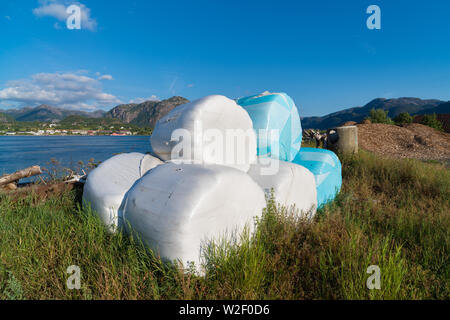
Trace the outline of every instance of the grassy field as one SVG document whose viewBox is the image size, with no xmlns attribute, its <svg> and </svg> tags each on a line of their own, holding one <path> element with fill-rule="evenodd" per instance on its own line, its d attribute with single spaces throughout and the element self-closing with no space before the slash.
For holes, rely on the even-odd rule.
<svg viewBox="0 0 450 320">
<path fill-rule="evenodd" d="M 5 195 L 0 195 L 0 299 L 448 299 L 450 295 L 450 263 L 449 259 L 450 221 L 450 170 L 439 164 L 408 160 L 386 160 L 364 151 L 343 159 L 343 189 L 336 201 L 320 211 L 312 222 L 297 219 L 271 201 L 257 225 L 257 231 L 252 240 L 244 236 L 241 246 L 226 244 L 213 246 L 206 258 L 208 270 L 205 277 L 196 276 L 186 272 L 176 265 L 165 265 L 155 256 L 146 252 L 142 246 L 125 236 L 109 234 L 93 214 L 78 209 L 75 192 L 71 191 L 43 202 L 31 195 L 24 199 L 14 200 Z M 81 267 L 81 290 L 70 290 L 66 288 L 67 268 L 70 264 Z M 369 265 L 379 265 L 381 272 L 381 290 L 368 290 L 366 286 Z"/>
</svg>

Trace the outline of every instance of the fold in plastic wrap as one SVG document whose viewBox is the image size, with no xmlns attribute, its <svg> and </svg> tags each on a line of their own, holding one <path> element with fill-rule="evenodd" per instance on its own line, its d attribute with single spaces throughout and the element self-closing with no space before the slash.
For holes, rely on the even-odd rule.
<svg viewBox="0 0 450 320">
<path fill-rule="evenodd" d="M 247 224 L 251 233 L 254 226 L 254 217 L 261 216 L 266 203 L 263 190 L 246 173 L 230 167 L 218 165 L 177 164 L 170 161 L 151 170 L 135 184 L 127 194 L 122 211 L 126 229 L 138 237 L 163 259 L 171 261 L 179 259 L 186 265 L 190 262 L 194 262 L 198 267 L 201 261 L 201 254 L 209 240 L 230 240 L 241 232 Z M 128 229 L 130 225 L 132 230 Z"/>
<path fill-rule="evenodd" d="M 299 114 L 294 102 L 286 93 L 275 93 L 263 92 L 265 93 L 244 98 L 238 99 L 237 103 L 245 109 L 248 113 L 253 122 L 253 127 L 257 135 L 257 156 L 266 156 L 285 161 L 292 161 L 300 149 L 302 138 L 302 129 Z"/>
<path fill-rule="evenodd" d="M 248 173 L 258 184 L 265 192 L 267 197 L 271 197 L 273 191 L 276 202 L 288 208 L 292 209 L 300 216 L 310 218 L 315 215 L 317 207 L 317 198 L 315 178 L 313 174 L 306 168 L 297 164 L 268 158 L 264 158 L 259 160 L 257 164 L 252 164 Z"/>
<path fill-rule="evenodd" d="M 83 205 L 89 205 L 96 212 L 104 224 L 109 227 L 112 231 L 121 226 L 121 219 L 119 216 L 119 210 L 125 195 L 134 183 L 143 176 L 146 172 L 163 162 L 150 155 L 146 155 L 139 153 L 123 153 L 115 156 L 103 162 L 99 166 L 89 173 L 84 187 L 83 196 Z"/>
</svg>

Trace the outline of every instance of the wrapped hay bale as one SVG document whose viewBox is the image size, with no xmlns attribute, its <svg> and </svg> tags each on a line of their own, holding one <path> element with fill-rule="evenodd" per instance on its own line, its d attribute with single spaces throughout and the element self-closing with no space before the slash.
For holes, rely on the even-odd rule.
<svg viewBox="0 0 450 320">
<path fill-rule="evenodd" d="M 90 205 L 93 210 L 98 214 L 103 223 L 113 231 L 117 228 L 121 226 L 121 220 L 118 211 L 126 193 L 136 181 L 142 177 L 149 170 L 163 162 L 152 156 L 139 153 L 123 153 L 115 156 L 103 162 L 88 175 L 83 192 L 83 205 Z"/>
<path fill-rule="evenodd" d="M 317 201 L 316 185 L 314 175 L 306 168 L 297 164 L 268 158 L 263 158 L 259 157 L 258 163 L 252 164 L 248 173 L 259 185 L 265 192 L 268 197 L 270 197 L 273 189 L 275 200 L 283 206 L 290 208 L 294 207 L 297 214 L 303 217 L 312 217 L 316 213 Z"/>
<path fill-rule="evenodd" d="M 245 173 L 230 167 L 218 165 L 178 164 L 170 161 L 151 170 L 134 185 L 127 194 L 122 210 L 125 224 L 128 231 L 137 236 L 150 248 L 163 259 L 171 261 L 180 260 L 186 265 L 190 262 L 194 262 L 198 267 L 201 261 L 201 254 L 209 240 L 222 240 L 232 238 L 244 229 L 246 224 L 252 232 L 254 223 L 253 218 L 262 215 L 262 211 L 266 204 L 263 190 Z"/>
<path fill-rule="evenodd" d="M 218 164 L 233 167 L 246 172 L 250 164 L 256 160 L 256 136 L 253 130 L 252 121 L 246 111 L 232 100 L 220 95 L 211 95 L 175 108 L 157 122 L 151 138 L 152 153 L 163 160 L 176 160 L 201 163 Z"/>
<path fill-rule="evenodd" d="M 248 113 L 253 122 L 253 127 L 255 130 L 258 138 L 257 145 L 257 156 L 266 156 L 285 161 L 292 161 L 300 149 L 302 138 L 302 132 L 299 114 L 294 102 L 286 93 L 270 93 L 266 91 L 262 94 L 239 99 L 237 103 L 245 109 Z"/>
<path fill-rule="evenodd" d="M 295 163 L 305 167 L 314 174 L 317 188 L 317 200 L 319 208 L 334 199 L 340 190 L 342 183 L 342 168 L 341 163 L 335 153 L 329 150 L 314 148 L 302 148 L 293 161 Z"/>
</svg>

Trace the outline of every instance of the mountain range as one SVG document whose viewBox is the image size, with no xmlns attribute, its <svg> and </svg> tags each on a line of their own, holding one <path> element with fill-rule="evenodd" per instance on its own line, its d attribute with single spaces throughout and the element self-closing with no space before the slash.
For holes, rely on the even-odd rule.
<svg viewBox="0 0 450 320">
<path fill-rule="evenodd" d="M 119 105 L 108 111 L 98 110 L 91 112 L 64 109 L 45 105 L 40 105 L 36 107 L 26 107 L 19 109 L 14 109 L 4 110 L 0 112 L 0 122 L 7 122 L 12 120 L 21 121 L 58 122 L 70 116 L 80 116 L 90 118 L 110 118 L 117 119 L 124 123 L 130 124 L 134 124 L 141 127 L 149 127 L 153 128 L 158 120 L 174 108 L 179 105 L 189 102 L 189 100 L 175 95 L 174 97 L 160 101 L 148 101 L 138 104 L 125 104 Z"/>
<path fill-rule="evenodd" d="M 58 121 L 72 115 L 76 115 L 89 117 L 96 118 L 100 118 L 104 116 L 106 112 L 101 110 L 97 110 L 93 112 L 89 112 L 76 110 L 71 110 L 60 108 L 54 107 L 47 105 L 43 104 L 36 107 L 26 107 L 19 109 L 12 109 L 0 111 L 5 115 L 10 117 L 17 121 L 34 121 L 47 122 Z"/>
<path fill-rule="evenodd" d="M 446 102 L 434 99 L 424 100 L 417 98 L 411 98 L 405 97 L 403 98 L 390 99 L 378 98 L 373 100 L 361 107 L 350 108 L 339 111 L 320 117 L 306 117 L 302 118 L 302 128 L 307 129 L 311 128 L 318 129 L 326 129 L 338 126 L 348 121 L 353 121 L 360 122 L 369 115 L 371 109 L 383 109 L 388 112 L 388 116 L 392 118 L 403 112 L 407 112 L 412 115 L 429 114 L 435 113 L 438 114 L 450 114 L 450 102 Z"/>
<path fill-rule="evenodd" d="M 69 116 L 74 115 L 82 116 L 92 118 L 110 118 L 117 119 L 124 123 L 134 124 L 143 127 L 154 127 L 157 121 L 175 107 L 190 101 L 180 96 L 175 96 L 168 99 L 160 101 L 147 101 L 140 103 L 122 104 L 115 107 L 108 111 L 97 110 L 93 112 L 70 110 L 45 105 L 41 105 L 36 107 L 27 107 L 20 109 L 14 109 L 4 110 L 0 112 L 0 122 L 7 122 L 13 119 L 17 121 L 40 121 L 45 122 L 60 121 Z M 342 110 L 320 117 L 306 117 L 302 118 L 302 127 L 305 129 L 311 128 L 320 129 L 325 129 L 338 126 L 347 121 L 354 121 L 359 122 L 369 115 L 371 109 L 383 109 L 388 111 L 388 115 L 392 118 L 403 112 L 407 112 L 413 115 L 430 114 L 434 113 L 439 114 L 450 114 L 450 101 L 448 102 L 434 99 L 424 100 L 417 98 L 404 98 L 390 99 L 378 98 L 373 100 L 361 107 L 355 107 Z"/>
</svg>

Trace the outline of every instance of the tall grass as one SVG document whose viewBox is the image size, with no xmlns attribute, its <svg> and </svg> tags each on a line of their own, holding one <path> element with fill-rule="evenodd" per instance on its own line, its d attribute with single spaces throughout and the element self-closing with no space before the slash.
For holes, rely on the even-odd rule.
<svg viewBox="0 0 450 320">
<path fill-rule="evenodd" d="M 73 192 L 50 198 L 43 202 L 33 195 L 15 201 L 6 195 L 0 195 L 0 299 L 260 299 L 448 299 L 450 280 L 449 242 L 450 236 L 450 171 L 441 165 L 411 160 L 389 160 L 362 151 L 357 155 L 343 158 L 343 189 L 336 200 L 321 210 L 311 222 L 294 216 L 271 199 L 261 219 L 255 222 L 257 226 L 254 236 L 243 234 L 239 245 L 230 243 L 211 243 L 205 256 L 207 272 L 203 277 L 184 270 L 177 263 L 163 264 L 158 257 L 130 238 L 122 235 L 108 233 L 99 220 L 88 210 L 79 209 Z M 66 285 L 67 269 L 71 265 L 78 265 L 81 271 L 81 290 L 69 290 Z M 369 290 L 366 285 L 369 265 L 378 265 L 381 271 L 381 289 Z"/>
</svg>

